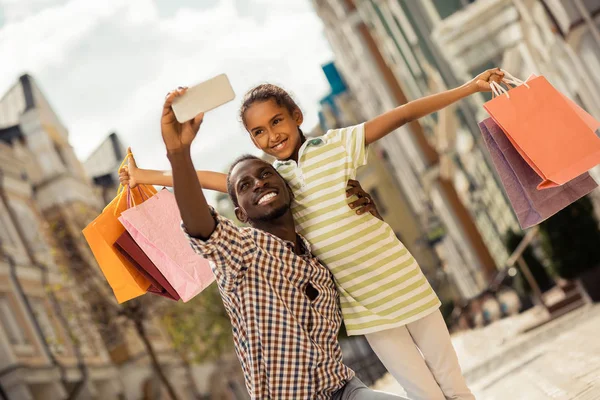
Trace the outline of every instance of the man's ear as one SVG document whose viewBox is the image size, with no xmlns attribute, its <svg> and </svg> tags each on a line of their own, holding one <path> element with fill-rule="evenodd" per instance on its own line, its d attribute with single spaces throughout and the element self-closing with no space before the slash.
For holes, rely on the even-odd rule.
<svg viewBox="0 0 600 400">
<path fill-rule="evenodd" d="M 303 122 L 303 114 L 300 109 L 297 108 L 293 111 L 292 116 L 294 120 L 298 126 L 301 126 Z"/>
<path fill-rule="evenodd" d="M 247 223 L 248 221 L 248 217 L 244 210 L 240 207 L 236 207 L 235 210 L 235 214 L 239 221 L 243 223 Z"/>
</svg>

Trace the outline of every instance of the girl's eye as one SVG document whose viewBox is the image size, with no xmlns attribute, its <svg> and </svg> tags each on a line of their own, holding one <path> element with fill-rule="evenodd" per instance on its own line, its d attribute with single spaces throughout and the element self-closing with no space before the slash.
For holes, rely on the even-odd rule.
<svg viewBox="0 0 600 400">
<path fill-rule="evenodd" d="M 275 119 L 273 122 L 274 125 L 277 125 L 280 121 L 281 123 L 281 119 L 277 118 L 279 119 Z"/>
<path fill-rule="evenodd" d="M 256 130 L 254 133 L 255 136 L 257 136 L 263 133 L 265 131 L 261 130 Z"/>
</svg>

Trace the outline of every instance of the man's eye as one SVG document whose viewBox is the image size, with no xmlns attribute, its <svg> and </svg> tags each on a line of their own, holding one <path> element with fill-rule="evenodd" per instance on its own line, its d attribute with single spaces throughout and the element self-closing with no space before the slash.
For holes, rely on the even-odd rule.
<svg viewBox="0 0 600 400">
<path fill-rule="evenodd" d="M 264 178 L 265 178 L 271 175 L 270 171 L 266 171 L 264 172 L 263 172 L 261 177 Z"/>
<path fill-rule="evenodd" d="M 248 183 L 244 183 L 240 186 L 240 190 L 244 190 L 247 189 L 248 185 Z"/>
</svg>

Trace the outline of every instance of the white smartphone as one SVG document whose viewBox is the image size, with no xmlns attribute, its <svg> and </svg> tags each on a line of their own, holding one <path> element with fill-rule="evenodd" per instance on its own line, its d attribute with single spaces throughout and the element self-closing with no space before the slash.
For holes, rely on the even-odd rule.
<svg viewBox="0 0 600 400">
<path fill-rule="evenodd" d="M 172 104 L 172 108 L 178 122 L 183 123 L 192 119 L 199 113 L 209 111 L 226 103 L 234 99 L 235 95 L 228 78 L 226 74 L 222 74 L 189 88 L 185 94 L 175 99 Z"/>
</svg>

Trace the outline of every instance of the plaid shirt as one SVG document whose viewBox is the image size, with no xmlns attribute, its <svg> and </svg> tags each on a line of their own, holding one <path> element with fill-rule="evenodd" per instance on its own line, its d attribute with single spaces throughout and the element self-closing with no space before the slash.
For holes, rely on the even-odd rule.
<svg viewBox="0 0 600 400">
<path fill-rule="evenodd" d="M 338 294 L 330 272 L 311 254 L 308 242 L 302 238 L 305 253 L 301 256 L 294 254 L 294 244 L 283 240 L 263 231 L 252 228 L 240 228 L 227 219 L 215 214 L 217 226 L 208 241 L 204 241 L 189 237 L 192 247 L 196 252 L 214 263 L 213 269 L 224 304 L 231 321 L 236 352 L 241 363 L 248 392 L 253 399 L 327 399 L 353 377 L 355 373 L 342 363 L 342 353 L 337 337 L 341 322 Z"/>
</svg>

